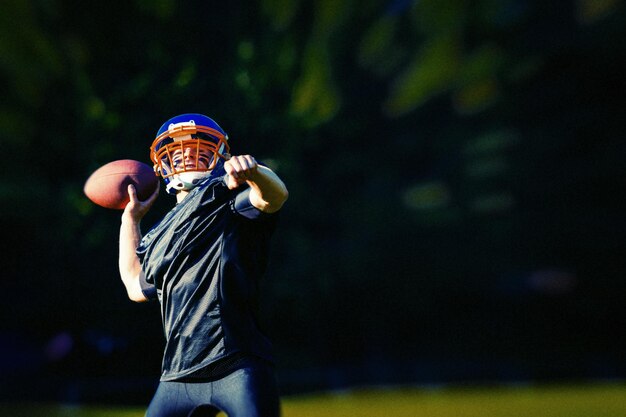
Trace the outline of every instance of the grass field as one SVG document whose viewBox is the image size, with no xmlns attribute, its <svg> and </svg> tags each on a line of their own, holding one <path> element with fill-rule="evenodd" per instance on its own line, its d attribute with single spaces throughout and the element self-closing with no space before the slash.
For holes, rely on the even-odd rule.
<svg viewBox="0 0 626 417">
<path fill-rule="evenodd" d="M 599 417 L 626 417 L 626 384 L 596 384 L 590 385 L 530 387 L 443 389 L 401 388 L 367 389 L 282 398 L 283 417 L 310 417 L 317 416 L 346 417 L 350 416 L 369 417 L 391 416 L 396 417 Z M 86 406 L 0 404 L 0 416 L 21 417 L 107 417 L 111 416 L 128 417 L 142 417 L 145 410 L 138 408 L 125 408 Z"/>
</svg>

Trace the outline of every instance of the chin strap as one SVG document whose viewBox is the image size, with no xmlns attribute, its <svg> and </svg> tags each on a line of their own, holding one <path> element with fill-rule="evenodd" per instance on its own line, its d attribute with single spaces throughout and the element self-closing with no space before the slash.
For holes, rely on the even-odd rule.
<svg viewBox="0 0 626 417">
<path fill-rule="evenodd" d="M 175 194 L 181 190 L 188 191 L 192 189 L 198 185 L 201 181 L 203 179 L 211 175 L 211 172 L 185 172 L 171 176 L 165 190 L 170 194 Z"/>
</svg>

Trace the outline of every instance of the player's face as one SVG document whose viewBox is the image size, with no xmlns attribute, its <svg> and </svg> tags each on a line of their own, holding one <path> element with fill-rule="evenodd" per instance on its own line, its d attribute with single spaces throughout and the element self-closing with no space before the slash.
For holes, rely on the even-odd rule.
<svg viewBox="0 0 626 417">
<path fill-rule="evenodd" d="M 172 155 L 172 160 L 175 171 L 176 170 L 208 169 L 212 156 L 200 149 L 199 153 L 196 146 L 189 146 L 182 149 L 175 150 Z"/>
</svg>

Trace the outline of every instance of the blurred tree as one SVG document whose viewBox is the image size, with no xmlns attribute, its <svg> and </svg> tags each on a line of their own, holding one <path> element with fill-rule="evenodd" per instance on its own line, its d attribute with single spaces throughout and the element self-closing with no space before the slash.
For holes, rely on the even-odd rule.
<svg viewBox="0 0 626 417">
<path fill-rule="evenodd" d="M 138 306 L 126 301 L 116 270 L 118 213 L 94 207 L 82 194 L 82 184 L 92 170 L 113 159 L 130 158 L 148 161 L 147 149 L 160 123 L 175 114 L 192 111 L 210 114 L 229 132 L 235 152 L 254 154 L 278 170 L 292 192 L 276 239 L 263 316 L 276 343 L 282 368 L 353 365 L 362 380 L 383 378 L 390 369 L 409 380 L 557 376 L 567 371 L 578 376 L 613 376 L 626 373 L 625 344 L 613 340 L 600 324 L 626 325 L 626 312 L 617 296 L 624 288 L 623 202 L 617 198 L 624 185 L 622 128 L 623 62 L 624 9 L 621 1 L 593 0 L 559 3 L 522 0 L 394 0 L 390 1 L 264 0 L 259 2 L 135 1 L 12 0 L 0 5 L 0 138 L 10 159 L 0 166 L 0 221 L 7 237 L 3 242 L 2 279 L 12 297 L 0 307 L 4 321 L 2 331 L 27 333 L 41 344 L 60 334 L 93 341 L 93 330 L 127 340 L 127 358 L 141 358 L 147 345 L 162 343 L 155 306 Z M 574 276 L 563 293 L 547 293 L 530 278 L 547 268 Z M 108 360 L 95 365 L 92 372 L 130 372 L 123 361 Z M 146 228 L 174 204 L 164 196 L 145 221 Z M 158 353 L 139 371 L 154 375 L 157 371 Z M 454 372 L 436 368 L 441 362 L 458 364 Z M 70 375 L 88 357 L 68 362 Z M 571 353 L 553 361 L 557 351 Z"/>
</svg>

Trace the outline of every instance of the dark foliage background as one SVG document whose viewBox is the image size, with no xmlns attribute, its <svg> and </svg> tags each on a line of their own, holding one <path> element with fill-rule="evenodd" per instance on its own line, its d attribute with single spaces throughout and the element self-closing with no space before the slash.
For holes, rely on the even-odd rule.
<svg viewBox="0 0 626 417">
<path fill-rule="evenodd" d="M 291 190 L 274 243 L 272 263 L 263 290 L 262 320 L 276 346 L 278 376 L 284 393 L 367 384 L 477 383 L 622 378 L 626 376 L 625 240 L 623 191 L 626 187 L 624 125 L 625 15 L 623 3 L 616 0 L 537 1 L 533 0 L 385 0 L 135 1 L 9 0 L 0 5 L 0 135 L 4 158 L 0 168 L 1 283 L 5 300 L 0 305 L 0 398 L 33 400 L 147 402 L 158 378 L 163 341 L 157 304 L 137 305 L 127 300 L 117 273 L 117 236 L 120 213 L 93 206 L 81 193 L 85 179 L 101 164 L 126 157 L 148 162 L 148 147 L 161 123 L 180 112 L 200 112 L 212 116 L 228 131 L 235 153 L 250 153 L 274 167 Z M 149 227 L 173 205 L 173 199 L 163 194 L 143 225 Z"/>
</svg>

